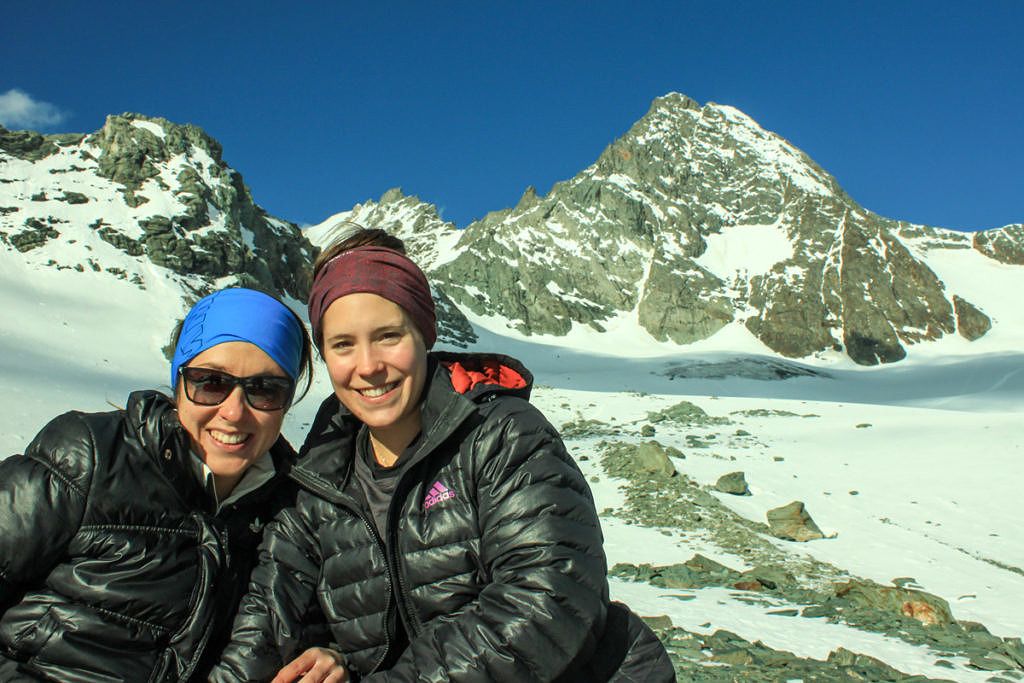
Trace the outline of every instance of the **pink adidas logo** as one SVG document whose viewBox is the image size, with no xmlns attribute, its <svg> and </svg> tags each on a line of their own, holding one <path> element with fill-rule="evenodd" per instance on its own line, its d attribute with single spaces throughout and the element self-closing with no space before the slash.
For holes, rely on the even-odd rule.
<svg viewBox="0 0 1024 683">
<path fill-rule="evenodd" d="M 423 507 L 425 511 L 429 509 L 438 503 L 455 498 L 457 494 L 448 488 L 438 480 L 433 485 L 431 489 L 427 494 L 424 500 Z"/>
</svg>

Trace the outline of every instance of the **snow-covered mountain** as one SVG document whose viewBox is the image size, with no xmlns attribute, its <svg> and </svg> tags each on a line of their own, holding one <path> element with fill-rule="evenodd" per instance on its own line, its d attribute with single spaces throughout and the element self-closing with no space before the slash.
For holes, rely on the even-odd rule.
<svg viewBox="0 0 1024 683">
<path fill-rule="evenodd" d="M 859 206 L 831 177 L 798 149 L 735 109 L 673 94 L 655 100 L 649 112 L 590 166 L 541 197 L 530 187 L 515 207 L 494 212 L 462 230 L 440 218 L 434 206 L 394 189 L 304 231 L 259 209 L 238 173 L 224 163 L 219 144 L 197 128 L 131 114 L 112 116 L 95 134 L 50 136 L 0 130 L 0 240 L 27 260 L 50 267 L 98 270 L 143 286 L 149 265 L 164 267 L 200 291 L 216 282 L 238 281 L 304 299 L 313 245 L 324 246 L 344 221 L 384 228 L 402 236 L 431 279 L 441 305 L 442 339 L 464 346 L 478 339 L 468 321 L 529 336 L 562 338 L 575 331 L 618 332 L 664 350 L 706 341 L 726 348 L 736 339 L 749 339 L 766 352 L 810 360 L 843 356 L 865 365 L 901 360 L 913 346 L 940 340 L 958 353 L 983 352 L 1024 340 L 1024 316 L 1002 314 L 1002 298 L 974 285 L 963 273 L 1021 288 L 1024 280 L 1024 226 L 1016 224 L 971 235 L 882 218 Z M 968 350 L 952 339 L 983 342 Z"/>
<path fill-rule="evenodd" d="M 439 218 L 434 207 L 394 190 L 334 217 L 306 233 L 314 243 L 322 244 L 329 226 L 343 219 L 386 228 L 405 236 L 439 288 L 464 309 L 478 316 L 506 318 L 507 326 L 527 335 L 565 335 L 578 326 L 604 330 L 629 324 L 640 337 L 683 345 L 707 339 L 728 326 L 742 326 L 772 351 L 795 359 L 838 350 L 862 365 L 901 360 L 909 346 L 954 335 L 970 341 L 983 337 L 992 327 L 991 310 L 999 304 L 944 280 L 943 266 L 959 251 L 986 256 L 988 270 L 1024 263 L 1024 226 L 1013 225 L 972 235 L 885 219 L 860 207 L 831 177 L 798 149 L 730 106 L 700 104 L 674 93 L 655 101 L 647 115 L 604 151 L 594 164 L 541 197 L 530 187 L 514 208 L 494 212 L 460 232 Z M 957 258 L 967 270 L 978 266 L 967 253 Z M 1014 268 L 1017 287 L 1024 285 L 1024 269 Z"/>
<path fill-rule="evenodd" d="M 90 135 L 40 135 L 36 133 L 0 130 L 0 239 L 9 259 L 15 251 L 25 263 L 59 269 L 90 270 L 146 288 L 157 266 L 160 276 L 179 281 L 195 294 L 201 294 L 214 285 L 235 283 L 255 286 L 303 299 L 308 291 L 307 266 L 314 253 L 295 225 L 268 215 L 255 204 L 240 175 L 223 161 L 220 145 L 195 126 L 174 124 L 162 119 L 128 114 L 108 117 L 102 129 Z"/>
</svg>

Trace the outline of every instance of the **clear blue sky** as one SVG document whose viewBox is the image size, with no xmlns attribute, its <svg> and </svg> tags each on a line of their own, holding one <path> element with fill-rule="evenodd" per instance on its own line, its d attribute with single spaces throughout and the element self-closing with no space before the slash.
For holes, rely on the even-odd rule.
<svg viewBox="0 0 1024 683">
<path fill-rule="evenodd" d="M 545 194 L 554 182 L 574 176 L 646 112 L 653 98 L 675 90 L 695 99 L 733 105 L 806 151 L 862 205 L 885 216 L 947 227 L 978 229 L 1024 220 L 1024 1 L 992 2 L 470 2 L 197 2 L 125 3 L 40 0 L 6 7 L 0 49 L 0 118 L 22 112 L 45 131 L 91 132 L 101 127 L 106 114 L 133 111 L 199 125 L 223 143 L 225 160 L 242 173 L 259 203 L 274 215 L 303 224 L 314 223 L 396 186 L 438 205 L 444 217 L 463 227 L 486 212 L 513 205 L 528 184 Z"/>
</svg>

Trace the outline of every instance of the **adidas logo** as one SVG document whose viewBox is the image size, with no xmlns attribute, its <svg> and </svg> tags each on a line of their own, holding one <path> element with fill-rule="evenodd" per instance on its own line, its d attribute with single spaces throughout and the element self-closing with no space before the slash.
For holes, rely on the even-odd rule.
<svg viewBox="0 0 1024 683">
<path fill-rule="evenodd" d="M 424 500 L 423 509 L 426 511 L 438 503 L 455 498 L 457 494 L 448 488 L 438 480 L 433 485 Z"/>
</svg>

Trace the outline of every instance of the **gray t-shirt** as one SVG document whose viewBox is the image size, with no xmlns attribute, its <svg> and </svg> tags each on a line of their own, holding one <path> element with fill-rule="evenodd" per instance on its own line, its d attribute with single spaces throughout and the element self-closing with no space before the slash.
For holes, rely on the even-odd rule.
<svg viewBox="0 0 1024 683">
<path fill-rule="evenodd" d="M 356 440 L 356 452 L 354 462 L 354 477 L 382 541 L 386 544 L 387 514 L 392 497 L 400 479 L 419 444 L 420 434 L 408 445 L 394 465 L 390 467 L 384 467 L 376 461 L 370 441 L 369 429 L 364 424 L 361 428 Z"/>
</svg>

